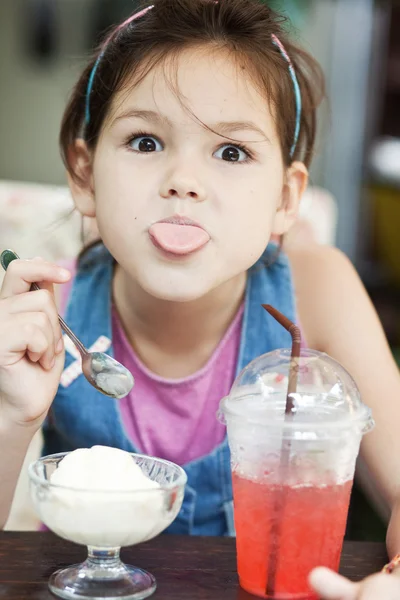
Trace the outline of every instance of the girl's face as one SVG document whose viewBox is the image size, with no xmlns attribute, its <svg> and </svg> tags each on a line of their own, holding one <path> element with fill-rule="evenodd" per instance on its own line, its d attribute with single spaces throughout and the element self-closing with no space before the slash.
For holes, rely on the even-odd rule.
<svg viewBox="0 0 400 600">
<path fill-rule="evenodd" d="M 138 85 L 117 95 L 93 156 L 88 154 L 83 143 L 77 149 L 76 169 L 87 174 L 87 187 L 72 186 L 78 207 L 83 214 L 95 216 L 102 239 L 126 275 L 153 297 L 173 301 L 187 301 L 200 298 L 226 281 L 244 274 L 260 257 L 272 235 L 286 232 L 296 216 L 297 206 L 307 180 L 307 171 L 302 163 L 294 163 L 288 170 L 284 166 L 273 115 L 244 68 L 230 59 L 228 54 L 197 49 L 184 52 L 178 59 L 178 97 L 175 91 L 174 70 L 166 64 L 153 69 Z"/>
</svg>

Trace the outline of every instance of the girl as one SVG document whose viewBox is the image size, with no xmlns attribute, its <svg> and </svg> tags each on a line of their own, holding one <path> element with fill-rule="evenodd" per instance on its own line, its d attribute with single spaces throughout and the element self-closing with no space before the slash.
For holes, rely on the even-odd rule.
<svg viewBox="0 0 400 600">
<path fill-rule="evenodd" d="M 77 371 L 72 348 L 65 348 L 58 323 L 52 285 L 69 281 L 69 273 L 40 259 L 13 262 L 5 276 L 0 299 L 1 520 L 5 521 L 23 456 L 34 432 L 43 425 L 46 454 L 101 444 L 162 456 L 184 465 L 189 480 L 182 511 L 170 530 L 176 533 L 221 535 L 233 533 L 231 476 L 225 430 L 214 417 L 220 399 L 228 393 L 236 373 L 256 356 L 291 343 L 287 333 L 263 312 L 261 304 L 266 301 L 301 324 L 307 345 L 331 354 L 353 374 L 376 419 L 376 430 L 363 440 L 361 455 L 371 477 L 392 510 L 388 539 L 389 552 L 400 551 L 399 451 L 400 379 L 376 315 L 352 266 L 337 250 L 311 247 L 284 255 L 268 242 L 284 235 L 294 222 L 306 184 L 315 140 L 316 112 L 322 88 L 319 70 L 313 59 L 287 39 L 278 16 L 256 0 L 157 0 L 114 30 L 80 77 L 65 113 L 61 131 L 61 147 L 74 200 L 82 215 L 96 218 L 102 242 L 88 249 L 78 261 L 66 312 L 67 321 L 86 346 L 101 345 L 131 370 L 137 382 L 130 396 L 118 403 L 100 396 Z M 327 598 L 369 598 L 369 587 L 379 585 L 381 595 L 400 594 L 400 577 L 383 575 L 354 586 L 328 572 L 314 572 L 312 583 Z M 41 282 L 42 291 L 28 292 L 33 281 Z"/>
</svg>

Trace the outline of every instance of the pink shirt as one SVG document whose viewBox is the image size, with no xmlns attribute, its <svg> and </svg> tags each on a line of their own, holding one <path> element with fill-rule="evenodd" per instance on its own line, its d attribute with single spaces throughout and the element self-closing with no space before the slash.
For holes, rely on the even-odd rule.
<svg viewBox="0 0 400 600">
<path fill-rule="evenodd" d="M 113 340 L 115 357 L 131 371 L 135 379 L 135 386 L 129 395 L 120 401 L 120 409 L 127 434 L 139 451 L 146 454 L 161 457 L 182 465 L 208 454 L 224 440 L 226 427 L 217 421 L 216 415 L 220 400 L 228 394 L 234 380 L 240 341 L 243 312 L 243 306 L 238 312 L 224 336 L 206 365 L 196 373 L 181 379 L 166 379 L 151 372 L 140 360 L 131 347 L 126 337 L 115 309 L 113 311 Z"/>
</svg>

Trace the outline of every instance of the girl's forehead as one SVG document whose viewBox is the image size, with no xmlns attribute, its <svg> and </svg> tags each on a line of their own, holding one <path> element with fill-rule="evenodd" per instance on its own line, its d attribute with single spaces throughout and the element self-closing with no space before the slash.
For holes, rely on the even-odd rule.
<svg viewBox="0 0 400 600">
<path fill-rule="evenodd" d="M 156 112 L 166 117 L 172 122 L 180 122 L 189 120 L 209 124 L 222 121 L 255 121 L 269 138 L 275 131 L 274 119 L 266 96 L 255 83 L 245 63 L 234 59 L 225 51 L 207 50 L 202 47 L 184 51 L 179 55 L 168 60 L 168 57 L 152 69 L 136 84 L 134 78 L 120 91 L 116 94 L 110 114 L 112 121 L 133 110 Z"/>
</svg>

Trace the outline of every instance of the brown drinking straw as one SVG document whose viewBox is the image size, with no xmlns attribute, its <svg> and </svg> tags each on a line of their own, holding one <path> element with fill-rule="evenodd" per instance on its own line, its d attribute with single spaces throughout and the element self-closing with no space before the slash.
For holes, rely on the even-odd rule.
<svg viewBox="0 0 400 600">
<path fill-rule="evenodd" d="M 264 309 L 280 323 L 290 334 L 292 338 L 292 347 L 288 381 L 288 387 L 286 399 L 285 416 L 285 422 L 293 417 L 293 394 L 296 393 L 301 343 L 301 334 L 300 330 L 297 326 L 281 313 L 270 305 L 262 305 Z M 273 520 L 271 530 L 270 558 L 268 566 L 266 592 L 267 596 L 273 596 L 275 592 L 275 584 L 278 562 L 279 543 L 281 535 L 281 529 L 285 504 L 285 493 L 283 489 L 276 494 L 274 512 L 278 517 Z M 281 451 L 280 470 L 283 475 L 289 465 L 290 449 L 290 442 L 283 439 Z"/>
</svg>

